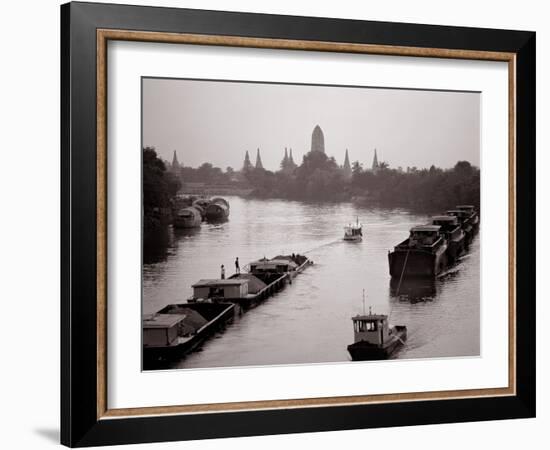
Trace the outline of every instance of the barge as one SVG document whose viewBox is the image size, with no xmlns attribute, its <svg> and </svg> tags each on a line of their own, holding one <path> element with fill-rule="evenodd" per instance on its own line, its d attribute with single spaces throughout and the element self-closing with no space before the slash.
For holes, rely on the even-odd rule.
<svg viewBox="0 0 550 450">
<path fill-rule="evenodd" d="M 456 208 L 458 210 L 465 211 L 469 216 L 469 222 L 473 229 L 474 234 L 478 231 L 479 227 L 479 215 L 476 211 L 474 206 L 472 205 L 457 205 Z"/>
<path fill-rule="evenodd" d="M 195 303 L 170 304 L 156 313 L 144 316 L 142 320 L 143 336 L 143 367 L 145 371 L 156 368 L 163 362 L 181 358 L 197 348 L 213 334 L 224 329 L 226 325 L 232 322 L 235 314 L 235 305 L 229 302 L 225 303 L 199 302 Z"/>
<path fill-rule="evenodd" d="M 373 314 L 369 307 L 369 313 L 365 315 L 357 315 L 352 318 L 354 330 L 354 343 L 349 345 L 347 349 L 353 361 L 378 360 L 386 359 L 392 356 L 400 346 L 404 344 L 407 338 L 407 330 L 406 326 L 400 325 L 391 327 L 388 323 L 388 316 L 381 314 Z"/>
<path fill-rule="evenodd" d="M 195 207 L 191 206 L 191 207 L 184 208 L 178 211 L 174 214 L 173 226 L 176 228 L 195 228 L 201 226 L 202 218 L 201 212 Z"/>
<path fill-rule="evenodd" d="M 205 207 L 205 216 L 207 220 L 212 221 L 223 221 L 228 219 L 230 210 L 229 204 L 224 198 L 219 197 L 211 200 L 209 204 Z"/>
<path fill-rule="evenodd" d="M 447 253 L 450 265 L 456 262 L 465 249 L 465 244 L 466 236 L 456 216 L 444 215 L 432 217 L 432 224 L 437 225 L 441 227 L 440 231 L 444 236 L 447 242 Z"/>
<path fill-rule="evenodd" d="M 394 251 L 388 253 L 389 269 L 391 277 L 396 277 L 400 279 L 404 277 L 434 277 L 444 270 L 448 263 L 447 250 L 447 242 L 441 230 L 441 226 L 437 225 L 422 225 L 411 228 L 409 238 L 394 247 Z"/>
<path fill-rule="evenodd" d="M 240 311 L 245 311 L 255 306 L 282 289 L 286 284 L 290 284 L 294 278 L 312 263 L 308 258 L 302 255 L 291 254 L 293 255 L 279 255 L 270 259 L 265 258 L 249 263 L 245 268 L 244 272 L 234 274 L 227 279 L 202 279 L 192 285 L 194 294 L 187 300 L 191 303 L 207 300 L 214 302 L 230 302 L 238 305 Z"/>
<path fill-rule="evenodd" d="M 462 210 L 455 209 L 453 210 L 448 210 L 445 214 L 456 217 L 462 229 L 465 234 L 465 247 L 468 248 L 472 241 L 474 236 L 474 229 L 470 221 L 470 216 L 467 212 Z"/>
</svg>

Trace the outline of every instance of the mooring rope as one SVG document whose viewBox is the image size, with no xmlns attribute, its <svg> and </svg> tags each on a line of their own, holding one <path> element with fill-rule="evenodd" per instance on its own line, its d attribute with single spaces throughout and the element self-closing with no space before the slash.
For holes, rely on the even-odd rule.
<svg viewBox="0 0 550 450">
<path fill-rule="evenodd" d="M 406 257 L 404 262 L 400 278 L 398 285 L 397 291 L 396 292 L 396 296 L 398 296 L 400 291 L 400 287 L 402 282 L 403 277 L 407 262 L 410 251 L 410 247 L 407 251 Z"/>
</svg>

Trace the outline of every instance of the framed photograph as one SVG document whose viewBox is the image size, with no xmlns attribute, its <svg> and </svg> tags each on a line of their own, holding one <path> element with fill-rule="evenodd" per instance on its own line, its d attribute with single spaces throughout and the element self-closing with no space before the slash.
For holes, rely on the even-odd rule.
<svg viewBox="0 0 550 450">
<path fill-rule="evenodd" d="M 71 3 L 61 6 L 62 340 L 61 443 L 71 447 L 535 417 L 535 32 L 85 3 Z"/>
</svg>

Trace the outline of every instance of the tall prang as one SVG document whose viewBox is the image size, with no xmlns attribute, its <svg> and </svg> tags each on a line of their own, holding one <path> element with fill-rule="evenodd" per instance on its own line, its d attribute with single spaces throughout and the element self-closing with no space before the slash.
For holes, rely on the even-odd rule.
<svg viewBox="0 0 550 450">
<path fill-rule="evenodd" d="M 179 172 L 179 171 L 181 167 L 177 157 L 176 149 L 175 151 L 174 149 L 172 162 L 170 168 L 170 170 L 173 172 Z"/>
<path fill-rule="evenodd" d="M 311 147 L 311 151 L 314 152 L 318 152 L 325 153 L 325 149 L 324 136 L 323 132 L 319 125 L 316 125 L 312 133 Z"/>
<path fill-rule="evenodd" d="M 284 157 L 281 162 L 280 167 L 283 172 L 287 171 L 288 170 L 288 166 L 289 160 L 287 147 L 285 147 L 285 150 Z"/>
<path fill-rule="evenodd" d="M 260 150 L 258 147 L 257 152 L 255 168 L 258 169 L 263 169 L 263 166 L 260 154 Z"/>
<path fill-rule="evenodd" d="M 248 151 L 246 151 L 242 171 L 245 172 L 251 171 L 253 167 L 251 163 Z"/>
<path fill-rule="evenodd" d="M 296 163 L 295 163 L 293 159 L 293 155 L 292 148 L 290 148 L 290 152 L 288 161 L 288 165 L 291 170 L 293 170 L 297 168 L 298 167 Z"/>
<path fill-rule="evenodd" d="M 346 149 L 345 156 L 344 164 L 342 168 L 345 179 L 351 179 L 352 175 L 352 170 L 349 159 L 348 150 L 349 149 Z"/>
<path fill-rule="evenodd" d="M 379 167 L 380 167 L 379 164 L 377 156 L 377 151 L 375 147 L 374 152 L 374 154 L 372 166 L 372 171 L 374 172 L 378 171 Z"/>
<path fill-rule="evenodd" d="M 283 160 L 281 162 L 281 171 L 288 174 L 292 174 L 297 167 L 298 166 L 294 163 L 292 154 L 292 150 L 290 147 L 290 155 L 287 148 L 285 146 L 285 152 Z"/>
</svg>

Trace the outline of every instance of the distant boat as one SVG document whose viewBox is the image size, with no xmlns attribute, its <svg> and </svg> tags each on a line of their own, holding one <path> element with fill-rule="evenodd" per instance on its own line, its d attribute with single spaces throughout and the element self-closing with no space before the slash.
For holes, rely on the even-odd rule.
<svg viewBox="0 0 550 450">
<path fill-rule="evenodd" d="M 205 219 L 205 213 L 206 209 L 210 203 L 210 199 L 203 197 L 194 200 L 192 206 L 198 209 L 201 214 L 202 219 Z"/>
<path fill-rule="evenodd" d="M 353 241 L 357 242 L 362 240 L 362 224 L 359 223 L 358 218 L 357 219 L 355 224 L 350 224 L 344 227 L 344 238 L 342 238 L 346 241 Z"/>
<path fill-rule="evenodd" d="M 174 216 L 173 226 L 176 228 L 191 228 L 200 227 L 202 221 L 202 217 L 200 212 L 197 208 L 193 207 L 187 207 L 189 208 L 184 208 L 176 212 Z"/>
<path fill-rule="evenodd" d="M 388 323 L 388 316 L 381 314 L 373 314 L 369 307 L 369 313 L 352 317 L 354 332 L 354 343 L 349 345 L 347 349 L 351 356 L 353 361 L 380 360 L 389 358 L 400 346 L 404 344 L 407 338 L 407 330 L 406 326 L 396 326 L 390 327 Z"/>
<path fill-rule="evenodd" d="M 206 207 L 205 212 L 206 218 L 211 221 L 219 221 L 228 219 L 230 209 L 229 204 L 225 199 L 219 197 L 217 198 L 213 198 L 208 206 Z"/>
</svg>

